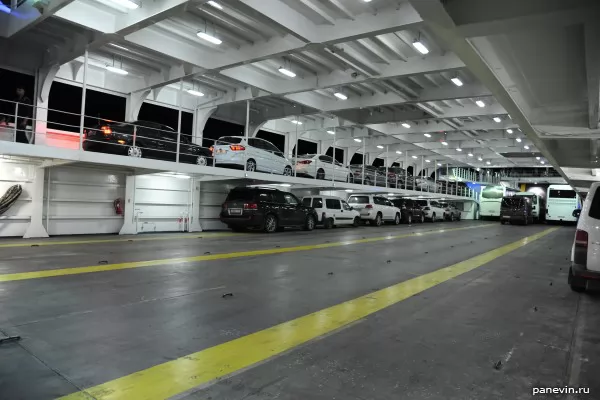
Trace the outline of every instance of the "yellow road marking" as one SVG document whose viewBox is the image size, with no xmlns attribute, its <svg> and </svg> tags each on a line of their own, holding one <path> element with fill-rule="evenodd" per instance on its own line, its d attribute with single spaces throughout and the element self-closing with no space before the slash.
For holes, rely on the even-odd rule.
<svg viewBox="0 0 600 400">
<path fill-rule="evenodd" d="M 360 297 L 272 327 L 132 374 L 108 382 L 64 397 L 58 400 L 82 400 L 91 398 L 99 400 L 163 400 L 182 393 L 258 363 L 341 328 L 451 279 L 475 269 L 553 232 L 560 228 L 550 228 L 541 232 L 458 263 Z"/>
<path fill-rule="evenodd" d="M 198 232 L 193 234 L 177 235 L 175 234 L 171 235 L 139 237 L 124 237 L 112 239 L 95 239 L 85 240 L 63 241 L 50 241 L 52 240 L 35 242 L 30 241 L 14 243 L 0 243 L 0 248 L 22 247 L 41 246 L 73 245 L 82 244 L 111 243 L 113 242 L 142 241 L 170 240 L 175 239 L 196 239 L 201 236 L 204 239 L 233 236 L 240 236 L 245 234 L 224 232 L 225 233 L 208 233 Z"/>
<path fill-rule="evenodd" d="M 487 227 L 494 224 L 486 224 L 466 227 L 446 229 L 381 237 L 377 237 L 311 245 L 245 251 L 177 258 L 141 261 L 68 268 L 60 269 L 53 269 L 29 272 L 5 274 L 0 275 L 0 282 L 24 280 L 70 275 L 139 268 L 170 264 L 168 265 L 192 262 L 219 260 L 235 258 L 246 257 L 312 250 L 359 244 L 398 239 L 417 236 Z"/>
</svg>

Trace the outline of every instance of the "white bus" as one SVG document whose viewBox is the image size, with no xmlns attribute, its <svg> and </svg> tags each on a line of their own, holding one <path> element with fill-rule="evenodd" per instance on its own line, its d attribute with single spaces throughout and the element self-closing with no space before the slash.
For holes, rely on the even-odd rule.
<svg viewBox="0 0 600 400">
<path fill-rule="evenodd" d="M 535 222 L 539 222 L 544 213 L 545 207 L 545 203 L 543 198 L 537 194 L 530 192 L 519 192 L 514 195 L 527 197 L 531 200 L 532 210 L 532 215 Z"/>
<path fill-rule="evenodd" d="M 504 186 L 483 186 L 480 197 L 480 212 L 479 210 L 480 219 L 495 219 L 500 217 L 500 211 L 502 198 L 506 196 L 512 196 L 520 190 Z"/>
<path fill-rule="evenodd" d="M 577 218 L 572 215 L 574 210 L 579 209 L 581 205 L 579 197 L 573 188 L 568 185 L 550 185 L 547 192 L 546 211 L 546 220 L 557 222 L 563 221 L 568 222 L 576 222 Z"/>
</svg>

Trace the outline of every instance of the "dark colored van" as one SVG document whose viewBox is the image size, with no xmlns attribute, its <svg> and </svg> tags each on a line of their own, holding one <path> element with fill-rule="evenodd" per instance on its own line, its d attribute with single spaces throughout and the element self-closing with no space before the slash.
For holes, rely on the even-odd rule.
<svg viewBox="0 0 600 400">
<path fill-rule="evenodd" d="M 501 224 L 510 223 L 520 223 L 526 225 L 533 222 L 534 220 L 532 212 L 532 207 L 530 198 L 523 196 L 506 196 L 501 199 L 500 220 Z"/>
</svg>

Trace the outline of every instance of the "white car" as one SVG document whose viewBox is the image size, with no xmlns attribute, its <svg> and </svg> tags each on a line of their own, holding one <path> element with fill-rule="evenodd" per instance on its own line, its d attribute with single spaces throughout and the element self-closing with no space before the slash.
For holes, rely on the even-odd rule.
<svg viewBox="0 0 600 400">
<path fill-rule="evenodd" d="M 582 292 L 586 290 L 589 282 L 600 279 L 600 183 L 593 183 L 586 197 L 581 210 L 576 209 L 571 211 L 567 217 L 578 218 L 577 227 L 571 254 L 571 264 L 568 277 L 568 282 L 572 290 L 578 292 Z"/>
<path fill-rule="evenodd" d="M 446 211 L 438 201 L 429 199 L 414 199 L 417 203 L 417 204 L 423 208 L 423 212 L 425 216 L 425 219 L 431 222 L 440 221 L 444 221 L 446 218 Z"/>
<path fill-rule="evenodd" d="M 349 206 L 347 202 L 338 197 L 318 195 L 304 197 L 302 201 L 304 206 L 314 208 L 318 216 L 318 220 L 317 223 L 328 229 L 337 226 L 348 225 L 359 226 L 361 221 L 360 212 Z"/>
<path fill-rule="evenodd" d="M 255 171 L 286 175 L 290 176 L 293 175 L 292 163 L 284 155 L 278 148 L 268 141 L 258 138 L 246 138 L 242 136 L 226 136 L 220 138 L 213 147 L 214 165 L 218 167 L 243 168 L 246 166 L 246 170 L 251 172 Z"/>
<path fill-rule="evenodd" d="M 376 195 L 366 194 L 358 194 L 352 195 L 348 198 L 348 204 L 353 208 L 359 210 L 361 219 L 375 226 L 381 226 L 384 221 L 392 222 L 397 225 L 399 225 L 401 221 L 401 210 L 393 205 L 393 203 L 384 197 Z"/>
<path fill-rule="evenodd" d="M 309 154 L 298 156 L 295 160 L 296 175 L 319 179 L 328 180 L 332 180 L 332 178 L 337 181 L 353 182 L 353 177 L 350 169 L 344 166 L 339 162 L 334 160 L 333 157 L 321 154 Z"/>
</svg>

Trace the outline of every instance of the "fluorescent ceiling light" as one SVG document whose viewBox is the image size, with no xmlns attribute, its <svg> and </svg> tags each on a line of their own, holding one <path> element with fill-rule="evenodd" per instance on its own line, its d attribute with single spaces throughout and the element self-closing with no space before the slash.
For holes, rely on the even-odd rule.
<svg viewBox="0 0 600 400">
<path fill-rule="evenodd" d="M 480 171 L 480 168 L 476 168 L 476 171 Z"/>
<path fill-rule="evenodd" d="M 111 0 L 112 2 L 130 10 L 133 10 L 139 8 L 139 4 L 133 1 L 129 0 Z"/>
<path fill-rule="evenodd" d="M 388 196 L 395 196 L 395 194 L 393 193 L 388 193 Z"/>
<path fill-rule="evenodd" d="M 541 164 L 545 164 L 545 162 L 544 161 L 540 161 Z"/>
<path fill-rule="evenodd" d="M 438 164 L 436 165 L 441 167 L 443 165 L 440 163 L 436 163 Z"/>
<path fill-rule="evenodd" d="M 449 144 L 445 141 L 440 142 L 445 146 L 446 146 Z"/>
<path fill-rule="evenodd" d="M 385 148 L 381 145 L 377 145 L 377 148 L 381 149 Z"/>
<path fill-rule="evenodd" d="M 353 192 L 353 190 L 351 189 L 346 189 L 345 191 L 349 193 Z"/>
<path fill-rule="evenodd" d="M 470 157 L 473 157 L 473 153 L 468 153 L 469 158 Z"/>
<path fill-rule="evenodd" d="M 200 97 L 204 96 L 204 93 L 201 92 L 196 90 L 190 89 L 186 91 L 191 95 L 195 96 Z"/>
<path fill-rule="evenodd" d="M 522 140 L 521 138 L 516 138 L 516 141 L 520 143 Z"/>
<path fill-rule="evenodd" d="M 335 92 L 337 93 L 334 93 L 334 97 L 335 96 L 340 99 L 342 100 L 346 100 L 349 98 L 344 94 L 339 92 Z"/>
<path fill-rule="evenodd" d="M 410 129 L 411 125 L 407 123 L 402 123 L 402 125 L 403 127 L 408 129 L 409 127 Z"/>
<path fill-rule="evenodd" d="M 461 78 L 456 77 L 454 78 L 451 79 L 451 80 L 455 85 L 461 87 L 459 86 L 463 86 L 463 82 L 459 79 Z"/>
<path fill-rule="evenodd" d="M 482 157 L 478 157 L 478 161 L 483 161 Z"/>
<path fill-rule="evenodd" d="M 494 117 L 493 119 L 496 123 L 500 123 L 501 122 L 501 118 L 497 117 Z"/>
<path fill-rule="evenodd" d="M 486 161 L 486 164 L 489 165 L 491 164 L 490 161 Z"/>
<path fill-rule="evenodd" d="M 130 50 L 122 46 L 116 44 L 110 43 L 110 45 L 114 47 L 122 50 L 128 51 Z"/>
<path fill-rule="evenodd" d="M 483 101 L 479 100 L 477 100 L 476 103 L 476 105 L 480 107 L 481 108 L 485 107 L 486 105 Z"/>
<path fill-rule="evenodd" d="M 360 142 L 359 143 L 361 142 L 361 139 L 357 138 L 354 138 L 355 143 L 356 142 Z"/>
<path fill-rule="evenodd" d="M 279 72 L 287 76 L 292 78 L 296 77 L 296 74 L 294 72 L 282 67 L 278 68 Z"/>
<path fill-rule="evenodd" d="M 541 157 L 537 156 L 536 159 L 536 160 L 540 160 Z"/>
<path fill-rule="evenodd" d="M 107 64 L 105 68 L 109 71 L 120 75 L 127 75 L 128 73 L 128 72 L 120 68 L 115 67 Z"/>
<path fill-rule="evenodd" d="M 431 136 L 431 134 L 427 133 L 425 133 L 424 136 L 430 138 Z"/>
<path fill-rule="evenodd" d="M 303 123 L 301 121 L 295 120 L 290 121 L 294 124 L 298 125 L 302 125 Z"/>
<path fill-rule="evenodd" d="M 402 154 L 402 152 L 400 151 L 396 151 L 396 154 Z"/>
<path fill-rule="evenodd" d="M 507 129 L 507 133 L 510 134 L 514 133 L 513 132 L 513 130 L 511 129 Z"/>
<path fill-rule="evenodd" d="M 425 162 L 430 163 L 431 161 L 427 159 L 426 158 Z"/>
<path fill-rule="evenodd" d="M 197 36 L 202 39 L 214 44 L 216 44 L 218 45 L 222 43 L 222 40 L 219 39 L 204 32 L 197 32 Z"/>
<path fill-rule="evenodd" d="M 527 144 L 526 146 L 525 144 L 524 149 L 529 150 L 529 146 Z"/>
<path fill-rule="evenodd" d="M 421 42 L 417 40 L 413 42 L 413 46 L 422 54 L 428 54 L 429 52 L 428 48 Z"/>
<path fill-rule="evenodd" d="M 334 135 L 335 133 L 336 132 L 332 130 L 328 130 L 327 133 Z"/>
<path fill-rule="evenodd" d="M 462 152 L 462 149 L 460 148 L 455 149 L 460 152 Z"/>
<path fill-rule="evenodd" d="M 214 7 L 220 10 L 224 9 L 223 8 L 221 5 L 216 2 L 211 0 L 212 1 L 208 1 L 208 5 L 209 4 Z"/>
<path fill-rule="evenodd" d="M 413 159 L 417 159 L 418 157 L 414 155 L 412 157 Z"/>
</svg>

